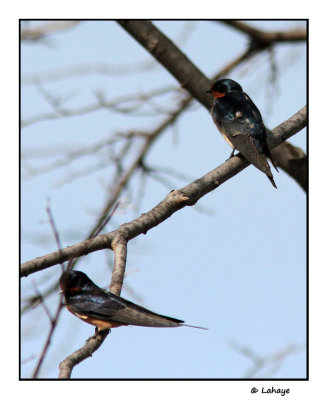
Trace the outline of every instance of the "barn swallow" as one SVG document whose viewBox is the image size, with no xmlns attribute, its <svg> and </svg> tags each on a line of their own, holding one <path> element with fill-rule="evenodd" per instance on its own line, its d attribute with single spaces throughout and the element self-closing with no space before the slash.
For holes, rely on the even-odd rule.
<svg viewBox="0 0 328 400">
<path fill-rule="evenodd" d="M 266 139 L 266 130 L 259 110 L 247 94 L 243 91 L 241 86 L 236 82 L 230 79 L 222 79 L 215 82 L 207 92 L 214 96 L 214 101 L 211 113 L 214 122 L 224 138 L 233 149 L 230 157 L 232 157 L 236 149 L 252 164 L 257 168 L 266 174 L 273 186 L 277 188 L 267 160 L 267 156 L 271 161 L 273 166 L 279 172 L 272 158 Z"/>
<path fill-rule="evenodd" d="M 87 275 L 82 272 L 73 270 L 74 271 L 66 271 L 61 275 L 59 283 L 65 299 L 65 304 L 68 310 L 83 321 L 96 326 L 96 331 L 103 331 L 124 325 L 133 325 L 149 327 L 173 327 L 186 326 L 203 329 L 208 329 L 184 324 L 184 321 L 155 313 L 147 309 L 133 303 L 108 291 L 103 290 L 92 282 Z"/>
</svg>

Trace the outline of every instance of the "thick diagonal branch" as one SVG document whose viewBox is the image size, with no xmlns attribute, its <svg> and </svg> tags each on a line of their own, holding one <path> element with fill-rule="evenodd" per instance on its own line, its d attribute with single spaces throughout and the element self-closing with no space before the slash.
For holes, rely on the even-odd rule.
<svg viewBox="0 0 328 400">
<path fill-rule="evenodd" d="M 123 20 L 118 22 L 121 26 L 135 38 L 158 61 L 180 82 L 181 86 L 190 92 L 192 96 L 196 99 L 208 109 L 210 109 L 212 104 L 212 100 L 205 92 L 209 87 L 211 82 L 188 58 L 178 47 L 159 30 L 149 21 L 139 20 Z"/>
<path fill-rule="evenodd" d="M 199 199 L 247 167 L 249 164 L 243 157 L 233 157 L 222 164 L 212 171 L 181 189 L 170 192 L 162 201 L 151 210 L 132 221 L 122 225 L 116 230 L 106 234 L 100 235 L 77 244 L 29 261 L 22 264 L 21 269 L 21 276 L 27 276 L 32 273 L 36 272 L 70 259 L 91 253 L 95 251 L 107 248 L 113 249 L 113 243 L 114 239 L 121 235 L 128 241 L 158 225 L 179 210 L 186 206 L 194 205 Z M 275 147 L 305 127 L 307 123 L 307 108 L 304 107 L 290 118 L 273 130 L 269 138 L 270 148 Z"/>
</svg>

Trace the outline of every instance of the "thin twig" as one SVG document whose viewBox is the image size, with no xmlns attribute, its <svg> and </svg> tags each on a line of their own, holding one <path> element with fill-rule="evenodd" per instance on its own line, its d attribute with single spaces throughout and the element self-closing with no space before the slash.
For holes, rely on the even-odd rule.
<svg viewBox="0 0 328 400">
<path fill-rule="evenodd" d="M 32 375 L 33 379 L 37 378 L 45 358 L 48 350 L 50 346 L 51 340 L 55 330 L 60 314 L 63 305 L 62 302 L 62 294 L 60 296 L 57 308 L 54 317 L 52 317 L 50 311 L 46 305 L 45 301 L 43 297 L 36 287 L 34 288 L 45 310 L 50 322 L 50 328 L 44 345 L 39 358 L 36 366 Z M 58 249 L 59 253 L 61 251 L 62 247 L 58 231 L 56 227 L 55 221 L 50 207 L 50 201 L 48 198 L 46 210 L 52 230 L 54 234 Z M 61 263 L 62 271 L 64 271 L 64 265 Z"/>
<path fill-rule="evenodd" d="M 62 295 L 60 295 L 60 297 L 56 311 L 54 317 L 50 319 L 50 329 L 47 336 L 44 346 L 42 350 L 35 369 L 33 373 L 32 378 L 35 379 L 38 377 L 39 372 L 48 350 L 50 346 L 52 337 L 56 328 L 60 313 L 63 307 L 62 300 Z"/>
<path fill-rule="evenodd" d="M 20 33 L 20 37 L 22 41 L 26 40 L 39 40 L 54 33 L 69 29 L 75 26 L 81 22 L 76 20 L 68 21 L 61 21 L 49 22 L 44 24 L 37 27 L 29 28 L 22 28 Z"/>
<path fill-rule="evenodd" d="M 305 350 L 305 345 L 289 345 L 271 354 L 264 356 L 258 354 L 251 348 L 238 343 L 232 340 L 229 344 L 233 348 L 239 353 L 243 355 L 252 361 L 253 365 L 245 372 L 244 377 L 247 379 L 254 379 L 256 376 L 259 377 L 259 373 L 266 368 L 271 366 L 271 371 L 265 376 L 261 376 L 261 378 L 272 378 L 282 364 L 282 363 L 287 357 L 298 353 Z"/>
<path fill-rule="evenodd" d="M 276 43 L 284 42 L 307 41 L 307 34 L 306 30 L 302 29 L 295 29 L 283 31 L 277 31 L 271 32 L 258 29 L 248 24 L 241 21 L 235 20 L 220 20 L 216 22 L 223 23 L 232 27 L 243 33 L 245 33 L 250 36 L 253 40 L 261 43 L 267 46 Z"/>
<path fill-rule="evenodd" d="M 160 88 L 153 89 L 147 93 L 139 93 L 126 95 L 107 101 L 103 99 L 103 95 L 98 93 L 96 95 L 96 102 L 75 108 L 64 108 L 60 100 L 49 92 L 43 89 L 42 89 L 41 93 L 46 101 L 51 105 L 54 111 L 37 114 L 27 118 L 22 119 L 21 126 L 23 128 L 39 122 L 50 120 L 57 120 L 62 118 L 80 116 L 104 109 L 114 111 L 112 112 L 129 113 L 143 106 L 151 98 L 164 95 L 170 92 L 175 92 L 178 88 L 171 85 Z M 120 105 L 123 103 L 130 103 L 134 101 L 134 106 L 124 107 Z M 38 84 L 39 91 L 43 87 L 39 84 Z"/>
</svg>

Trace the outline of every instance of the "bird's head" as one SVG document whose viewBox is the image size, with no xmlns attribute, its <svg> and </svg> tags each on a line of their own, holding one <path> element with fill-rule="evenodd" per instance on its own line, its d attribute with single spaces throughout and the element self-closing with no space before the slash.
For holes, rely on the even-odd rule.
<svg viewBox="0 0 328 400">
<path fill-rule="evenodd" d="M 206 93 L 210 93 L 214 98 L 218 98 L 223 97 L 228 94 L 232 92 L 242 92 L 242 87 L 235 81 L 231 79 L 221 79 L 217 81 L 212 85 L 210 90 L 206 91 Z"/>
</svg>

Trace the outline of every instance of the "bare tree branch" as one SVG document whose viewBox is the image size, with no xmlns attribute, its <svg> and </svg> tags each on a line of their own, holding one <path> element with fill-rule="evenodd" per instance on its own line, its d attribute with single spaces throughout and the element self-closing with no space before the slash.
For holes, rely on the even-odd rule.
<svg viewBox="0 0 328 400">
<path fill-rule="evenodd" d="M 112 247 L 114 252 L 114 266 L 112 274 L 111 282 L 110 287 L 110 292 L 111 292 L 117 295 L 120 295 L 122 287 L 124 277 L 125 273 L 127 253 L 127 241 L 123 235 L 117 235 L 114 239 L 112 243 Z"/>
<path fill-rule="evenodd" d="M 210 85 L 210 81 L 186 56 L 178 47 L 161 32 L 149 21 L 125 20 L 121 20 L 117 22 L 129 33 L 148 51 L 180 82 L 181 87 L 185 88 L 195 98 L 209 110 L 212 105 L 212 100 L 205 92 Z"/>
<path fill-rule="evenodd" d="M 62 103 L 61 99 L 57 98 L 42 88 L 41 84 L 37 84 L 40 92 L 48 103 L 50 104 L 54 111 L 46 112 L 34 115 L 30 117 L 21 120 L 22 129 L 26 127 L 39 122 L 50 120 L 57 120 L 63 118 L 79 116 L 105 109 L 111 111 L 125 114 L 134 112 L 146 104 L 148 100 L 155 97 L 164 95 L 170 92 L 174 92 L 177 88 L 172 85 L 152 90 L 148 93 L 141 93 L 125 95 L 108 101 L 103 98 L 105 96 L 101 93 L 96 93 L 96 102 L 75 108 L 65 108 Z M 121 106 L 126 103 L 132 103 L 132 105 Z M 163 109 L 160 113 L 164 113 Z"/>
<path fill-rule="evenodd" d="M 100 331 L 95 335 L 88 340 L 84 346 L 73 353 L 60 363 L 59 368 L 59 379 L 69 379 L 71 375 L 73 368 L 78 364 L 83 361 L 87 358 L 92 356 L 92 355 L 101 345 L 109 333 L 109 331 Z"/>
<path fill-rule="evenodd" d="M 21 85 L 30 85 L 39 82 L 53 82 L 61 79 L 74 78 L 81 76 L 95 74 L 118 76 L 134 74 L 141 72 L 149 71 L 159 66 L 156 62 L 147 58 L 146 60 L 138 61 L 128 64 L 118 64 L 114 65 L 103 62 L 97 63 L 96 62 L 67 66 L 53 70 L 24 75 L 21 78 Z M 191 33 L 196 25 L 196 21 L 186 21 L 181 30 L 175 38 L 175 42 L 180 46 L 186 42 L 189 38 Z"/>
<path fill-rule="evenodd" d="M 284 42 L 307 41 L 307 34 L 306 30 L 300 29 L 296 29 L 284 31 L 279 31 L 273 32 L 265 31 L 255 28 L 250 25 L 240 21 L 236 20 L 220 20 L 217 22 L 223 23 L 234 28 L 239 31 L 248 35 L 255 41 L 262 44 L 264 46 L 272 45 L 273 43 Z"/>
<path fill-rule="evenodd" d="M 43 39 L 51 34 L 72 28 L 82 21 L 72 20 L 74 21 L 60 21 L 50 22 L 39 26 L 34 28 L 22 28 L 20 33 L 20 37 L 22 41 L 33 40 L 38 40 Z"/>
<path fill-rule="evenodd" d="M 44 298 L 41 294 L 37 289 L 35 285 L 34 287 L 38 298 L 39 298 L 42 305 L 45 310 L 49 320 L 50 324 L 50 328 L 44 345 L 38 360 L 32 376 L 34 380 L 37 378 L 49 348 L 50 348 L 51 340 L 55 331 L 61 311 L 63 306 L 62 301 L 62 296 L 59 297 L 57 308 L 53 318 L 50 311 L 46 305 Z M 59 235 L 51 209 L 49 199 L 46 209 L 51 227 L 57 244 L 58 250 L 60 252 L 62 247 Z M 62 270 L 64 270 L 64 266 L 61 264 Z"/>
<path fill-rule="evenodd" d="M 280 145 L 273 149 L 272 154 L 277 166 L 281 168 L 288 174 L 307 192 L 308 190 L 308 158 L 301 148 L 294 146 L 287 142 L 280 143 Z"/>
<path fill-rule="evenodd" d="M 244 378 L 249 379 L 256 378 L 259 372 L 265 368 L 271 367 L 271 371 L 268 375 L 268 378 L 272 378 L 274 373 L 281 367 L 282 363 L 287 357 L 298 353 L 304 351 L 305 347 L 304 345 L 288 345 L 281 349 L 269 355 L 264 356 L 260 355 L 251 348 L 247 346 L 245 346 L 233 341 L 228 344 L 238 352 L 248 358 L 253 362 L 253 365 L 248 369 L 244 375 Z"/>
<path fill-rule="evenodd" d="M 128 241 L 156 226 L 168 218 L 174 213 L 186 206 L 194 205 L 199 199 L 247 167 L 249 164 L 239 153 L 236 157 L 232 157 L 212 171 L 181 189 L 172 191 L 156 206 L 153 209 L 130 222 L 122 225 L 116 230 L 106 234 L 97 236 L 77 244 L 46 255 L 27 262 L 23 263 L 21 267 L 21 276 L 27 276 L 30 274 L 57 264 L 64 261 L 106 248 L 113 249 L 112 245 L 113 241 L 118 235 L 122 236 Z M 296 133 L 305 127 L 307 123 L 307 110 L 304 106 L 300 111 L 274 129 L 269 137 L 269 144 L 271 148 L 276 146 Z"/>
<path fill-rule="evenodd" d="M 63 79 L 71 78 L 75 78 L 80 76 L 97 74 L 104 75 L 112 75 L 116 76 L 134 74 L 140 72 L 144 72 L 151 69 L 156 65 L 153 60 L 150 64 L 148 61 L 135 62 L 130 64 L 113 65 L 106 63 L 90 63 L 68 66 L 49 71 L 41 72 L 37 74 L 32 74 L 26 75 L 21 78 L 21 85 L 33 85 L 40 81 L 44 83 L 53 82 Z"/>
</svg>

